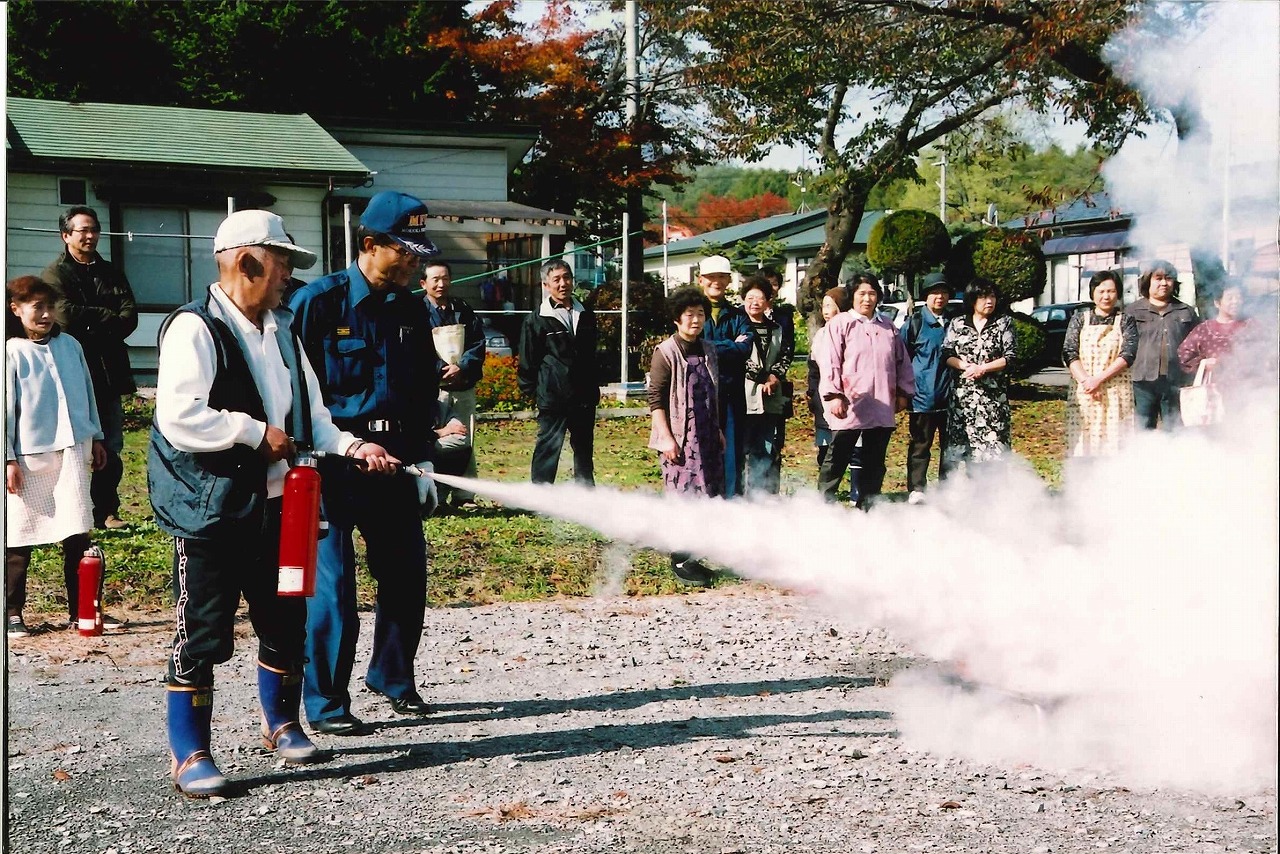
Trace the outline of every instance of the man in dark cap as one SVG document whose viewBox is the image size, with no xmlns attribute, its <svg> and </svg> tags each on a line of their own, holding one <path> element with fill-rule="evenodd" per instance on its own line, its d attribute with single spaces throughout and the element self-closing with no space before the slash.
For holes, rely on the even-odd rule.
<svg viewBox="0 0 1280 854">
<path fill-rule="evenodd" d="M 291 298 L 295 329 L 323 385 L 325 402 L 336 425 L 367 441 L 375 442 L 406 463 L 430 460 L 434 438 L 439 376 L 429 314 L 423 300 L 409 290 L 422 260 L 438 253 L 426 234 L 428 210 L 419 199 L 390 190 L 372 197 L 355 234 L 360 253 L 351 266 L 303 286 Z M 322 459 L 323 509 L 331 528 L 319 547 L 316 592 L 308 607 L 304 701 L 308 720 L 316 733 L 357 736 L 367 729 L 351 712 L 349 688 L 359 630 L 356 602 L 354 530 L 359 528 L 366 545 L 367 566 L 377 586 L 373 650 L 365 681 L 367 688 L 387 698 L 396 714 L 421 716 L 430 712 L 415 685 L 414 660 L 422 631 L 426 596 L 426 544 L 421 522 L 418 483 L 404 472 L 390 480 L 365 478 L 345 459 Z"/>
<path fill-rule="evenodd" d="M 939 477 L 945 477 L 947 471 L 946 448 L 946 424 L 948 403 L 953 383 L 953 373 L 942 361 L 941 350 L 947 323 L 945 312 L 952 291 L 943 274 L 934 273 L 925 277 L 922 287 L 923 302 L 902 326 L 900 332 L 912 362 L 916 390 L 911 402 L 909 413 L 909 444 L 907 470 L 908 500 L 912 505 L 924 503 L 932 445 L 936 433 L 939 445 Z"/>
</svg>

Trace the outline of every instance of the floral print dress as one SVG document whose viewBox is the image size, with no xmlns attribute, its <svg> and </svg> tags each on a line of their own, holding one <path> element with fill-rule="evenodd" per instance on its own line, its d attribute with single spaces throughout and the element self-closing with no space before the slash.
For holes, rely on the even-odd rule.
<svg viewBox="0 0 1280 854">
<path fill-rule="evenodd" d="M 1011 448 L 1011 413 L 1007 390 L 1007 376 L 1015 358 L 1015 341 L 1012 318 L 1006 314 L 989 320 L 979 331 L 966 315 L 953 319 L 946 332 L 942 348 L 944 361 L 954 356 L 975 364 L 983 364 L 1003 357 L 1009 361 L 1004 370 L 973 379 L 962 379 L 958 371 L 949 406 L 947 427 L 948 447 L 947 455 L 952 464 L 963 461 L 984 462 L 1002 458 Z"/>
</svg>

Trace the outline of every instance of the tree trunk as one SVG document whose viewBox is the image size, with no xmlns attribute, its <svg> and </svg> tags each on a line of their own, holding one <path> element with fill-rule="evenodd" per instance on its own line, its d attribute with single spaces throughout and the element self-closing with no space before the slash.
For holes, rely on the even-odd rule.
<svg viewBox="0 0 1280 854">
<path fill-rule="evenodd" d="M 1202 317 L 1212 304 L 1214 295 L 1219 291 L 1227 273 L 1225 265 L 1228 259 L 1222 258 L 1218 248 L 1210 238 L 1205 238 L 1190 247 L 1191 267 L 1196 289 L 1195 304 Z M 1197 161 L 1207 163 L 1211 141 L 1209 128 L 1196 105 L 1189 101 L 1184 101 L 1171 109 L 1180 148 L 1188 151 L 1201 150 L 1193 155 Z M 1180 160 L 1187 157 L 1186 151 L 1179 151 Z"/>
<path fill-rule="evenodd" d="M 828 216 L 825 226 L 826 240 L 807 269 L 805 285 L 800 296 L 798 308 L 811 319 L 811 326 L 819 321 L 823 292 L 838 284 L 841 269 L 846 258 L 850 252 L 863 215 L 869 190 L 856 188 L 843 190 L 833 198 L 828 207 Z"/>
</svg>

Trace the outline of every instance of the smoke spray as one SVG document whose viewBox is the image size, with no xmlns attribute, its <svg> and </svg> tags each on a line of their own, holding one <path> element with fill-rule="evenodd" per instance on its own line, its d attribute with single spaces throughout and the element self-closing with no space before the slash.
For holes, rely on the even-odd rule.
<svg viewBox="0 0 1280 854">
<path fill-rule="evenodd" d="M 591 527 L 613 539 L 667 551 L 688 550 L 746 576 L 811 594 L 813 602 L 849 624 L 884 626 L 929 658 L 962 666 L 969 688 L 924 672 L 897 681 L 897 715 L 905 739 L 921 748 L 995 762 L 1033 762 L 1046 767 L 1083 767 L 1117 773 L 1129 781 L 1228 792 L 1265 786 L 1276 774 L 1276 539 L 1279 474 L 1275 449 L 1200 436 L 1145 435 L 1138 438 L 1124 457 L 1077 468 L 1065 493 L 1054 496 L 1035 472 L 1017 462 L 943 484 L 924 507 L 885 502 L 864 514 L 805 495 L 769 502 L 705 500 L 594 488 L 443 480 L 502 502 Z M 1259 422 L 1242 418 L 1242 428 L 1277 430 L 1274 402 Z"/>
</svg>

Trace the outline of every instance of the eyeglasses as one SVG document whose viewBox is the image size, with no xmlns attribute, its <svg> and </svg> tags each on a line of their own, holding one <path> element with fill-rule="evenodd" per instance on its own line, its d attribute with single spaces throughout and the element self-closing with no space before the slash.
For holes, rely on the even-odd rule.
<svg viewBox="0 0 1280 854">
<path fill-rule="evenodd" d="M 100 234 L 103 230 L 99 227 L 90 227 L 88 228 L 83 228 L 73 229 L 70 233 L 79 235 L 84 234 L 84 235 L 93 234 Z"/>
<path fill-rule="evenodd" d="M 394 251 L 400 259 L 406 259 L 411 258 L 418 259 L 416 255 L 398 243 L 394 242 L 391 242 L 384 245 Z"/>
</svg>

